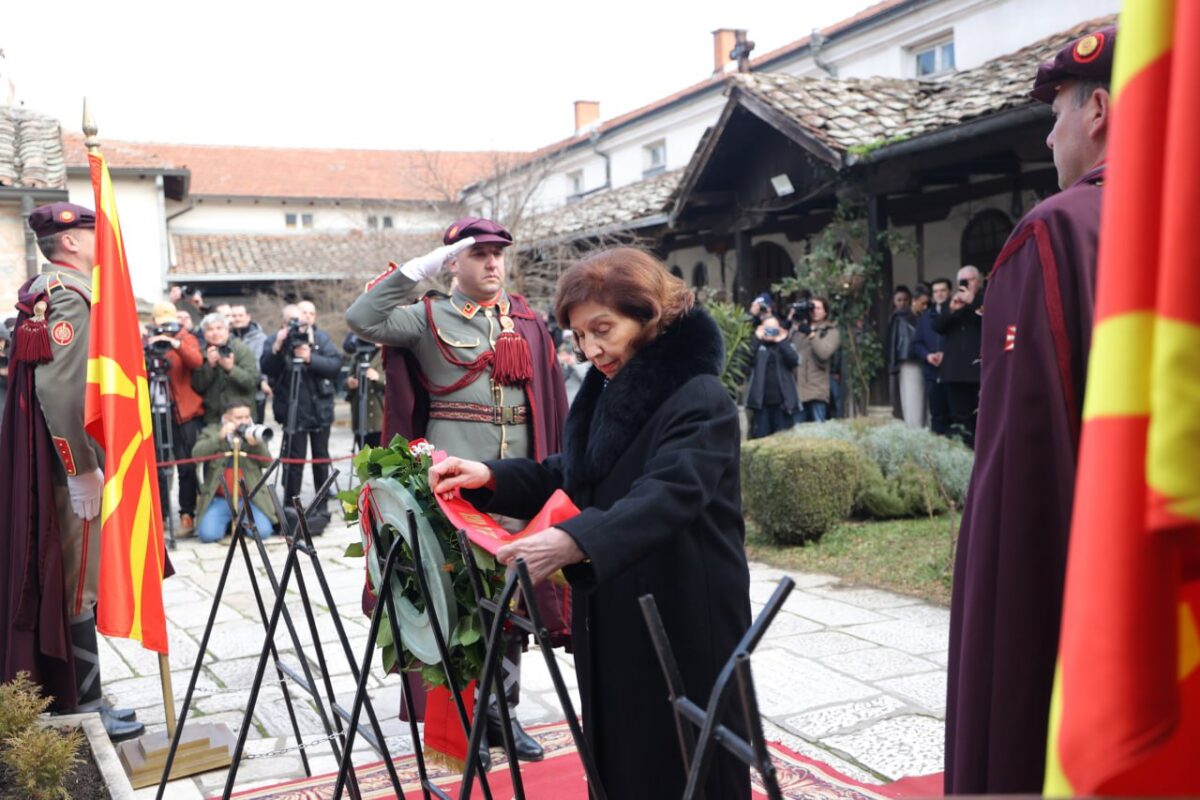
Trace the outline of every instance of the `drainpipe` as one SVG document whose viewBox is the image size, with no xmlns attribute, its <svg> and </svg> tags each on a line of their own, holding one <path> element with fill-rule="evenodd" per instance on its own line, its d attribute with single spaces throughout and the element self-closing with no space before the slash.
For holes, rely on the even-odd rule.
<svg viewBox="0 0 1200 800">
<path fill-rule="evenodd" d="M 814 28 L 811 33 L 811 50 L 814 63 L 817 66 L 833 78 L 837 78 L 837 69 L 835 65 L 826 60 L 822 56 L 823 48 L 826 41 L 819 29 Z"/>
<path fill-rule="evenodd" d="M 595 154 L 604 159 L 605 165 L 605 182 L 602 189 L 612 189 L 611 176 L 611 158 L 610 154 L 601 151 L 598 146 L 600 135 L 598 131 L 593 131 L 589 137 L 589 141 Z"/>
</svg>

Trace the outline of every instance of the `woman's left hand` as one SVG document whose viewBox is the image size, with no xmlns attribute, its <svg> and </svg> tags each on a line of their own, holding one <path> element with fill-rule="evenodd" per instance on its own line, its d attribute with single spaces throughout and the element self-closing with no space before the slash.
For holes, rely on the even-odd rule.
<svg viewBox="0 0 1200 800">
<path fill-rule="evenodd" d="M 574 540 L 567 532 L 552 527 L 500 548 L 496 556 L 502 564 L 509 565 L 519 558 L 523 559 L 534 584 L 539 583 L 547 577 L 567 565 L 584 561 L 586 557 Z"/>
</svg>

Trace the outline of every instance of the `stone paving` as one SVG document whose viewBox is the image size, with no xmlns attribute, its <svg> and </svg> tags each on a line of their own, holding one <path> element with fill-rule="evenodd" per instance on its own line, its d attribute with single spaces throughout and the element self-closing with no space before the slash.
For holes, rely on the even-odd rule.
<svg viewBox="0 0 1200 800">
<path fill-rule="evenodd" d="M 767 738 L 873 784 L 942 770 L 948 610 L 877 589 L 849 586 L 830 576 L 786 572 L 752 563 L 750 597 L 756 615 L 786 574 L 797 584 L 751 660 Z M 241 725 L 265 632 L 245 562 L 239 556 L 230 571 L 203 663 L 189 720 L 223 721 L 236 731 Z M 181 540 L 171 556 L 178 573 L 164 584 L 176 708 L 180 708 L 212 607 L 229 540 L 205 546 L 193 538 Z M 237 777 L 237 790 L 304 776 L 298 751 L 277 752 L 296 745 L 278 681 L 270 665 L 250 723 L 247 753 L 264 757 L 242 760 Z M 101 657 L 106 694 L 117 705 L 134 707 L 151 731 L 164 729 L 165 723 L 157 657 L 129 640 L 101 639 Z M 357 661 L 365 650 L 368 620 L 359 611 L 364 561 L 342 554 L 358 532 L 334 522 L 317 541 L 320 560 Z M 541 652 L 533 648 L 524 656 L 520 720 L 527 725 L 563 719 Z M 354 694 L 349 665 L 308 563 L 303 569 L 318 618 L 317 631 L 338 701 L 348 706 Z M 399 678 L 383 675 L 377 663 L 368 681 L 393 755 L 412 753 L 408 724 L 398 721 Z M 220 796 L 227 776 L 223 770 L 172 782 L 164 796 L 181 800 Z M 312 699 L 298 690 L 291 691 L 303 740 L 320 740 L 325 731 Z M 293 580 L 288 602 L 305 654 L 316 670 L 314 649 Z M 327 743 L 308 750 L 313 775 L 334 771 L 337 767 Z M 578 709 L 576 681 L 571 655 L 553 653 Z M 284 662 L 299 667 L 289 635 L 282 625 L 274 640 Z M 283 540 L 273 536 L 265 549 L 278 575 L 287 551 Z M 349 433 L 336 426 L 330 451 L 335 455 L 349 451 Z M 258 555 L 252 555 L 268 612 L 273 599 Z M 379 760 L 374 751 L 360 740 L 355 753 L 356 764 Z M 154 797 L 154 786 L 137 791 L 137 797 Z"/>
</svg>

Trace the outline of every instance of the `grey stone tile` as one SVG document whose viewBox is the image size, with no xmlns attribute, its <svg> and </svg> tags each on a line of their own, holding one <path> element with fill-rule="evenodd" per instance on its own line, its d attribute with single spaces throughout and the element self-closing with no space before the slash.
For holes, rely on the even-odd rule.
<svg viewBox="0 0 1200 800">
<path fill-rule="evenodd" d="M 210 654 L 220 660 L 225 660 L 260 655 L 265 641 L 265 629 L 258 623 L 247 621 L 220 623 L 214 626 L 208 648 Z M 281 650 L 290 649 L 290 642 L 285 629 L 281 625 L 275 636 L 276 647 Z"/>
<path fill-rule="evenodd" d="M 927 605 L 911 605 L 902 607 L 886 609 L 882 612 L 888 616 L 907 621 L 917 625 L 928 627 L 943 627 L 948 629 L 950 618 L 950 609 Z"/>
<path fill-rule="evenodd" d="M 118 706 L 137 709 L 140 717 L 143 709 L 162 708 L 163 704 L 162 684 L 159 676 L 126 679 L 121 681 L 107 682 L 104 687 L 105 693 Z M 190 672 L 182 671 L 173 671 L 171 677 L 174 691 L 180 699 L 190 677 Z M 199 684 L 211 689 L 216 687 L 211 683 L 202 679 Z"/>
<path fill-rule="evenodd" d="M 820 658 L 838 653 L 844 653 L 876 647 L 875 643 L 837 631 L 820 631 L 817 632 L 784 637 L 771 640 L 771 645 L 785 648 L 801 656 L 812 658 Z"/>
<path fill-rule="evenodd" d="M 871 681 L 929 671 L 938 667 L 934 663 L 893 649 L 879 647 L 866 650 L 861 650 L 848 653 L 833 655 L 821 659 L 822 663 L 860 680 Z"/>
<path fill-rule="evenodd" d="M 765 635 L 764 640 L 773 640 L 798 634 L 810 633 L 821 630 L 823 626 L 821 624 L 781 609 L 773 620 Z"/>
<path fill-rule="evenodd" d="M 941 651 L 925 654 L 923 657 L 944 667 L 948 665 L 948 651 Z"/>
<path fill-rule="evenodd" d="M 915 655 L 947 650 L 948 645 L 948 628 L 919 627 L 901 619 L 855 626 L 845 629 L 846 633 Z"/>
<path fill-rule="evenodd" d="M 866 722 L 873 721 L 886 717 L 903 708 L 905 704 L 890 695 L 880 695 L 864 701 L 822 708 L 789 718 L 783 723 L 785 727 L 811 739 L 820 739 L 834 733 L 854 728 Z"/>
<path fill-rule="evenodd" d="M 875 610 L 917 605 L 921 605 L 921 601 L 915 598 L 883 590 L 840 583 L 811 588 L 809 592 L 863 608 Z"/>
<path fill-rule="evenodd" d="M 106 683 L 135 677 L 135 673 L 121 656 L 116 648 L 111 645 L 107 637 L 97 636 L 98 651 L 100 662 L 102 681 Z"/>
<path fill-rule="evenodd" d="M 784 603 L 784 610 L 827 626 L 846 626 L 885 621 L 889 619 L 873 611 L 798 590 L 793 592 Z"/>
<path fill-rule="evenodd" d="M 824 763 L 850 778 L 869 784 L 877 784 L 881 782 L 879 777 L 868 772 L 859 765 L 851 762 L 826 748 L 805 740 L 778 726 L 768 720 L 763 720 L 764 737 L 769 741 L 777 742 L 795 753 Z"/>
<path fill-rule="evenodd" d="M 944 716 L 946 700 L 946 674 L 944 670 L 936 671 L 877 681 L 877 685 L 889 691 L 902 696 L 940 716 Z"/>
<path fill-rule="evenodd" d="M 793 715 L 803 711 L 831 704 L 861 699 L 878 694 L 878 690 L 833 671 L 809 659 L 799 657 L 787 650 L 772 647 L 758 650 L 752 657 L 755 686 L 761 711 L 765 716 L 780 717 Z"/>
<path fill-rule="evenodd" d="M 908 776 L 929 774 L 941 771 L 943 767 L 944 725 L 939 719 L 915 715 L 886 719 L 852 733 L 824 738 L 822 743 L 845 753 L 860 763 L 892 780 Z"/>
</svg>

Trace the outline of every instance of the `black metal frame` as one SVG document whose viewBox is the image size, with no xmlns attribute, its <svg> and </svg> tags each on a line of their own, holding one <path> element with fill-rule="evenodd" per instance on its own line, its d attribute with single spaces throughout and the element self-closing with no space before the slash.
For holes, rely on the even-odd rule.
<svg viewBox="0 0 1200 800">
<path fill-rule="evenodd" d="M 686 696 L 682 678 L 653 596 L 648 594 L 639 598 L 645 620 L 669 689 L 683 761 L 688 777 L 683 800 L 704 799 L 703 784 L 712 760 L 714 743 L 723 747 L 745 764 L 759 772 L 770 800 L 782 800 L 776 771 L 765 744 L 749 658 L 795 585 L 791 578 L 784 577 L 763 609 L 739 642 L 717 678 L 705 710 Z M 726 715 L 732 683 L 736 683 L 745 727 L 750 737 L 749 741 L 718 721 Z M 693 728 L 701 729 L 698 740 Z"/>
<path fill-rule="evenodd" d="M 586 774 L 591 800 L 606 800 L 606 794 L 591 752 L 579 722 L 552 650 L 549 632 L 542 623 L 537 607 L 533 584 L 523 559 L 518 559 L 506 578 L 504 588 L 497 599 L 488 598 L 466 532 L 460 529 L 457 533 L 460 547 L 485 627 L 491 618 L 486 653 L 478 691 L 479 698 L 488 698 L 493 680 L 499 685 L 502 680 L 500 662 L 505 650 L 504 631 L 507 624 L 534 636 L 540 647 Z M 506 702 L 498 702 L 498 708 L 502 722 L 502 735 L 516 800 L 524 800 L 525 796 L 512 735 L 510 715 Z M 487 725 L 487 713 L 477 713 L 469 732 L 468 755 L 477 752 Z M 469 799 L 475 774 L 475 760 L 468 760 L 459 792 L 460 800 Z M 512 601 L 519 587 L 527 617 L 513 614 Z"/>
<path fill-rule="evenodd" d="M 173 399 L 170 387 L 168 374 L 151 371 L 149 378 L 152 426 L 158 467 L 157 476 L 160 480 L 160 496 L 160 506 L 168 550 L 176 550 L 176 527 L 171 505 L 173 467 L 160 465 L 175 460 Z M 164 360 L 166 356 L 155 356 Z"/>
</svg>

